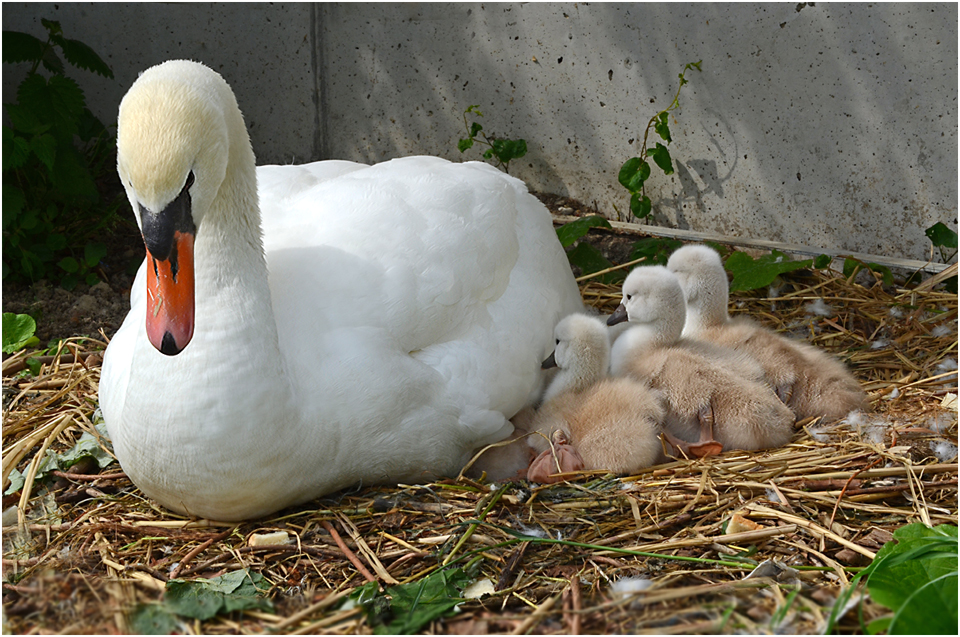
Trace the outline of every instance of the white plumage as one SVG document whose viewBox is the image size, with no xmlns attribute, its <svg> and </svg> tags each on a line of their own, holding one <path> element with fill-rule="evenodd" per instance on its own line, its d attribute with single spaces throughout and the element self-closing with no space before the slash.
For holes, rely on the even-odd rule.
<svg viewBox="0 0 960 637">
<path fill-rule="evenodd" d="M 147 337 L 146 259 L 133 286 L 130 313 L 105 353 L 99 399 L 118 459 L 130 478 L 149 496 L 177 512 L 225 520 L 257 517 L 356 483 L 426 480 L 458 471 L 475 447 L 507 437 L 513 430 L 507 419 L 534 399 L 540 383 L 539 362 L 551 352 L 553 326 L 563 316 L 582 308 L 577 288 L 545 208 L 518 181 L 482 163 L 455 164 L 433 157 L 409 157 L 371 166 L 333 160 L 301 166 L 256 166 L 247 133 L 232 91 L 218 74 L 194 62 L 171 61 L 145 71 L 121 102 L 118 135 L 118 169 L 134 210 L 161 211 L 187 192 L 195 225 L 195 330 L 189 343 L 175 356 L 162 355 Z"/>
</svg>

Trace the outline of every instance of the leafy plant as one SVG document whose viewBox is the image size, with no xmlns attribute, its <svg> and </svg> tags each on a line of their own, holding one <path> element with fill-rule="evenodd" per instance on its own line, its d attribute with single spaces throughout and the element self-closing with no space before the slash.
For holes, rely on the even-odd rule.
<svg viewBox="0 0 960 637">
<path fill-rule="evenodd" d="M 112 79 L 113 72 L 90 47 L 80 41 L 64 38 L 59 22 L 43 19 L 42 23 L 49 34 L 45 42 L 29 34 L 13 31 L 3 31 L 3 60 L 5 64 L 32 63 L 28 73 L 17 89 L 17 103 L 3 104 L 10 126 L 3 126 L 3 279 L 33 280 L 45 277 L 56 278 L 65 288 L 72 288 L 81 279 L 92 285 L 99 280 L 92 270 L 106 253 L 106 248 L 94 239 L 100 230 L 116 220 L 121 198 L 117 197 L 106 206 L 99 206 L 102 182 L 113 174 L 115 163 L 115 138 L 86 106 L 84 93 L 73 79 L 66 77 L 64 60 L 76 67 Z M 41 66 L 50 76 L 39 73 Z"/>
<path fill-rule="evenodd" d="M 864 262 L 851 256 L 844 259 L 843 272 L 844 277 L 849 279 L 857 274 L 861 269 L 865 267 L 873 272 L 879 273 L 882 277 L 884 285 L 892 285 L 893 281 L 893 274 L 889 267 L 871 262 Z"/>
<path fill-rule="evenodd" d="M 658 237 L 648 237 L 635 242 L 630 257 L 631 261 L 642 258 L 647 258 L 643 265 L 666 265 L 670 254 L 683 245 L 681 241 L 674 239 Z"/>
<path fill-rule="evenodd" d="M 413 634 L 432 621 L 446 615 L 463 601 L 461 592 L 472 578 L 460 568 L 438 570 L 419 581 L 388 587 L 381 596 L 377 582 L 371 582 L 358 589 L 351 597 L 356 603 L 364 608 L 377 634 Z"/>
<path fill-rule="evenodd" d="M 221 614 L 244 610 L 254 610 L 273 611 L 272 603 L 262 595 L 269 589 L 266 578 L 259 573 L 243 568 L 214 578 L 193 580 L 174 579 L 167 582 L 162 604 L 142 604 L 135 609 L 130 618 L 131 627 L 140 634 L 170 634 L 177 626 L 175 615 L 187 618 L 205 620 Z"/>
<path fill-rule="evenodd" d="M 770 254 L 759 257 L 755 259 L 743 252 L 734 252 L 727 259 L 725 267 L 734 277 L 730 286 L 730 292 L 751 290 L 765 287 L 771 284 L 778 275 L 804 268 L 824 268 L 832 261 L 828 255 L 821 255 L 813 259 L 793 261 L 786 254 L 773 249 Z"/>
<path fill-rule="evenodd" d="M 874 635 L 883 630 L 890 634 L 956 634 L 958 619 L 958 530 L 956 526 L 944 524 L 931 528 L 918 522 L 900 528 L 894 534 L 894 540 L 884 545 L 869 566 L 858 574 L 837 600 L 828 622 L 827 632 L 831 632 L 838 618 L 839 610 L 846 607 L 861 580 L 866 580 L 866 587 L 874 601 L 893 611 L 892 615 L 872 621 L 864 630 Z"/>
<path fill-rule="evenodd" d="M 36 482 L 43 481 L 50 477 L 53 471 L 66 471 L 74 465 L 88 458 L 95 460 L 100 470 L 114 462 L 114 457 L 101 446 L 101 440 L 109 440 L 105 425 L 102 421 L 94 427 L 100 437 L 84 432 L 73 446 L 68 450 L 59 455 L 49 448 L 45 456 L 40 462 L 35 477 Z M 10 485 L 4 495 L 10 494 L 20 490 L 24 486 L 25 478 L 15 467 L 9 475 Z"/>
<path fill-rule="evenodd" d="M 652 201 L 645 193 L 645 185 L 651 174 L 651 167 L 647 158 L 651 158 L 666 176 L 674 173 L 673 163 L 668 148 L 659 142 L 652 148 L 648 147 L 648 138 L 651 128 L 668 146 L 672 141 L 669 126 L 669 113 L 679 107 L 679 95 L 683 87 L 688 81 L 685 77 L 686 72 L 692 69 L 701 70 L 702 60 L 686 64 L 679 76 L 679 84 L 677 92 L 669 106 L 652 116 L 644 131 L 640 155 L 627 160 L 620 169 L 618 176 L 619 183 L 630 192 L 631 196 L 629 205 L 631 213 L 638 218 L 646 218 L 652 211 Z"/>
<path fill-rule="evenodd" d="M 458 149 L 462 153 L 473 147 L 476 142 L 489 147 L 483 154 L 484 159 L 496 159 L 495 167 L 502 167 L 505 172 L 509 173 L 509 161 L 525 156 L 527 149 L 527 145 L 524 139 L 514 140 L 488 136 L 483 131 L 482 125 L 478 122 L 467 123 L 467 115 L 472 114 L 478 117 L 483 117 L 483 113 L 478 110 L 480 105 L 471 105 L 463 112 L 463 119 L 467 134 L 467 138 L 461 138 L 458 143 Z"/>
<path fill-rule="evenodd" d="M 9 313 L 5 312 L 2 316 L 2 353 L 11 354 L 24 348 L 36 345 L 39 341 L 35 335 L 36 329 L 36 322 L 30 315 Z"/>
<path fill-rule="evenodd" d="M 953 257 L 957 255 L 958 247 L 958 234 L 940 221 L 925 230 L 925 233 L 931 241 L 932 244 L 939 249 L 943 262 L 949 262 Z M 948 256 L 946 250 L 951 248 L 955 251 Z"/>
<path fill-rule="evenodd" d="M 557 229 L 557 234 L 561 244 L 566 250 L 569 262 L 580 269 L 582 275 L 586 275 L 601 271 L 614 266 L 596 247 L 583 240 L 571 249 L 566 249 L 574 245 L 578 240 L 586 236 L 591 228 L 611 228 L 609 221 L 598 215 L 588 215 L 566 224 Z M 625 272 L 615 271 L 597 277 L 598 281 L 604 283 L 617 283 L 625 279 Z"/>
</svg>

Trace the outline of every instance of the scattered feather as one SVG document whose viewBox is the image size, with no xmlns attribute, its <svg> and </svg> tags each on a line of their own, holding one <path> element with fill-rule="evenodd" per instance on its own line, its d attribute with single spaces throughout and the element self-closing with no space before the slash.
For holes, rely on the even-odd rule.
<svg viewBox="0 0 960 637">
<path fill-rule="evenodd" d="M 945 463 L 957 458 L 958 454 L 958 447 L 950 442 L 944 441 L 931 441 L 930 445 L 933 452 L 941 463 Z"/>
<path fill-rule="evenodd" d="M 816 299 L 816 300 L 805 305 L 804 307 L 806 314 L 825 317 L 831 317 L 833 314 L 833 308 L 824 302 L 823 299 Z"/>
<path fill-rule="evenodd" d="M 884 400 L 892 400 L 897 398 L 901 395 L 898 387 L 894 387 L 888 394 L 884 396 Z"/>
<path fill-rule="evenodd" d="M 947 324 L 939 324 L 934 327 L 931 332 L 932 336 L 939 338 L 944 336 L 955 335 L 957 334 L 957 328 L 956 324 L 949 325 Z"/>
<path fill-rule="evenodd" d="M 649 579 L 638 577 L 622 577 L 612 583 L 610 589 L 612 594 L 620 596 L 624 596 L 647 590 L 653 585 L 653 581 Z"/>
<path fill-rule="evenodd" d="M 898 319 L 902 318 L 904 316 L 903 312 L 900 308 L 896 306 L 891 306 L 887 313 L 891 318 Z"/>
<path fill-rule="evenodd" d="M 871 349 L 875 350 L 877 349 L 881 349 L 888 346 L 890 344 L 886 340 L 882 339 L 878 339 L 871 343 Z"/>
<path fill-rule="evenodd" d="M 926 424 L 925 422 L 927 428 L 939 434 L 946 432 L 953 425 L 957 423 L 957 414 L 941 413 L 927 419 Z"/>
<path fill-rule="evenodd" d="M 484 595 L 492 595 L 496 592 L 493 582 L 487 578 L 483 578 L 466 587 L 463 591 L 462 594 L 465 599 L 478 599 Z"/>
</svg>

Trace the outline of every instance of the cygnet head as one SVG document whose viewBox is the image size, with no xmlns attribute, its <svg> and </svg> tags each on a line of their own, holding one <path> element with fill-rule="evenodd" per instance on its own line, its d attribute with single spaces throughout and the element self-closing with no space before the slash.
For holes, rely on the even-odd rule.
<svg viewBox="0 0 960 637">
<path fill-rule="evenodd" d="M 690 245 L 679 248 L 668 259 L 667 268 L 674 273 L 679 281 L 683 291 L 687 308 L 687 316 L 684 334 L 702 328 L 721 324 L 727 320 L 728 290 L 728 281 L 719 254 L 710 247 L 703 245 Z"/>
<path fill-rule="evenodd" d="M 608 320 L 608 326 L 627 320 L 633 325 L 646 327 L 659 342 L 672 343 L 681 336 L 686 314 L 683 292 L 677 277 L 664 266 L 642 266 L 634 269 L 627 277 L 623 285 L 623 298 L 621 304 Z"/>
<path fill-rule="evenodd" d="M 239 244 L 259 244 L 259 221 L 256 205 L 255 161 L 243 120 L 231 89 L 219 74 L 199 63 L 175 59 L 144 71 L 121 100 L 118 119 L 117 150 L 118 172 L 138 222 L 148 251 L 147 284 L 147 334 L 152 344 L 164 354 L 175 355 L 183 349 L 193 336 L 194 312 L 194 244 L 206 217 L 226 217 L 231 230 L 220 234 L 236 236 Z M 223 212 L 248 212 L 229 216 Z"/>
<path fill-rule="evenodd" d="M 560 372 L 545 394 L 545 401 L 561 392 L 569 390 L 578 391 L 585 389 L 605 376 L 609 367 L 610 347 L 607 329 L 601 320 L 582 314 L 572 314 L 560 321 L 555 328 L 556 348 L 554 352 L 543 364 L 544 368 L 555 366 L 560 368 Z"/>
</svg>

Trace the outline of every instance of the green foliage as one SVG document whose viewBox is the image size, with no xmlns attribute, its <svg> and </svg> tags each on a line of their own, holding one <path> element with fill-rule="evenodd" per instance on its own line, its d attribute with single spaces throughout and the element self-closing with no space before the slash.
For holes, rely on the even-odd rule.
<svg viewBox="0 0 960 637">
<path fill-rule="evenodd" d="M 827 633 L 831 631 L 837 619 L 838 610 L 844 608 L 862 579 L 866 579 L 866 587 L 874 601 L 890 609 L 894 614 L 871 622 L 865 631 L 874 634 L 885 630 L 888 634 L 956 634 L 958 622 L 958 530 L 956 526 L 944 524 L 931 528 L 918 522 L 898 529 L 894 534 L 894 540 L 884 545 L 871 564 L 852 580 L 849 588 L 840 595 L 829 618 Z"/>
<path fill-rule="evenodd" d="M 95 240 L 100 230 L 117 220 L 121 197 L 103 206 L 100 201 L 100 183 L 113 174 L 115 163 L 115 138 L 86 106 L 85 97 L 77 82 L 65 75 L 64 59 L 73 66 L 112 78 L 112 71 L 95 52 L 82 42 L 64 38 L 58 21 L 41 20 L 48 33 L 46 43 L 26 33 L 3 31 L 3 60 L 4 64 L 33 63 L 17 90 L 17 102 L 4 104 L 9 126 L 3 126 L 3 279 L 32 281 L 45 277 L 54 278 L 69 290 L 81 280 L 93 285 L 98 279 L 93 270 L 107 250 Z M 41 66 L 49 73 L 48 77 L 38 72 Z"/>
<path fill-rule="evenodd" d="M 372 582 L 358 589 L 351 597 L 356 603 L 364 608 L 377 634 L 413 634 L 434 620 L 447 615 L 459 604 L 463 602 L 461 592 L 468 584 L 471 578 L 460 568 L 438 570 L 417 582 L 388 587 L 381 596 L 377 582 Z"/>
<path fill-rule="evenodd" d="M 925 233 L 930 239 L 933 246 L 938 248 L 943 262 L 947 263 L 957 255 L 958 243 L 958 238 L 957 233 L 941 222 L 939 222 L 926 229 Z M 956 294 L 958 287 L 958 278 L 955 276 L 949 278 L 944 281 L 945 289 L 949 292 Z M 948 255 L 948 249 L 953 249 L 953 253 Z"/>
<path fill-rule="evenodd" d="M 686 64 L 679 76 L 679 84 L 678 89 L 671 103 L 652 117 L 645 128 L 639 156 L 628 159 L 621 168 L 618 175 L 618 182 L 631 193 L 629 208 L 632 214 L 639 218 L 647 217 L 652 211 L 652 201 L 645 193 L 645 185 L 651 174 L 650 158 L 667 176 L 674 173 L 672 159 L 667 146 L 658 142 L 651 148 L 647 144 L 651 128 L 668 146 L 672 141 L 669 126 L 669 113 L 679 107 L 679 97 L 681 89 L 688 81 L 685 77 L 685 73 L 692 68 L 701 71 L 702 60 Z"/>
<path fill-rule="evenodd" d="M 483 117 L 483 113 L 478 110 L 479 105 L 471 105 L 463 112 L 463 119 L 467 132 L 467 137 L 458 140 L 458 150 L 462 153 L 473 147 L 476 142 L 485 145 L 489 148 L 483 153 L 484 160 L 496 159 L 495 167 L 502 167 L 505 172 L 509 173 L 509 161 L 525 156 L 527 150 L 527 145 L 524 139 L 515 140 L 505 139 L 492 136 L 488 137 L 483 131 L 482 125 L 478 122 L 467 123 L 467 115 L 472 114 L 478 117 Z"/>
<path fill-rule="evenodd" d="M 579 218 L 575 221 L 566 224 L 560 227 L 556 231 L 561 244 L 565 248 L 569 247 L 588 233 L 590 228 L 596 227 L 611 228 L 610 223 L 604 217 L 597 215 L 590 215 Z"/>
<path fill-rule="evenodd" d="M 730 292 L 751 290 L 765 287 L 771 284 L 778 275 L 804 268 L 808 268 L 814 265 L 814 259 L 809 259 L 798 261 L 791 260 L 782 252 L 774 250 L 769 254 L 754 259 L 743 252 L 735 252 L 729 256 L 725 264 L 725 268 L 734 275 L 730 288 Z"/>
<path fill-rule="evenodd" d="M 177 616 L 204 621 L 220 614 L 246 610 L 273 611 L 273 604 L 262 595 L 269 589 L 268 581 L 259 573 L 241 569 L 214 578 L 193 580 L 174 579 L 167 582 L 162 604 L 139 604 L 131 614 L 129 620 L 133 632 L 141 634 L 169 634 L 178 628 Z"/>
<path fill-rule="evenodd" d="M 635 260 L 646 257 L 645 265 L 666 265 L 669 255 L 684 244 L 680 241 L 675 239 L 656 237 L 650 237 L 639 240 L 634 244 L 629 261 Z"/>
<path fill-rule="evenodd" d="M 74 465 L 88 458 L 95 460 L 101 469 L 111 464 L 114 460 L 113 456 L 101 446 L 101 440 L 108 440 L 105 423 L 101 422 L 94 426 L 100 437 L 84 432 L 74 445 L 64 453 L 58 454 L 48 448 L 45 456 L 39 464 L 35 478 L 38 482 L 43 481 L 50 477 L 53 471 L 66 471 Z M 24 483 L 24 476 L 14 468 L 9 477 L 11 483 L 4 495 L 11 494 L 21 489 Z"/>
<path fill-rule="evenodd" d="M 2 352 L 7 355 L 25 348 L 35 346 L 39 341 L 34 335 L 36 331 L 36 322 L 30 315 L 9 313 L 5 312 L 2 316 Z"/>
<path fill-rule="evenodd" d="M 866 268 L 873 272 L 880 274 L 882 276 L 883 284 L 888 286 L 893 284 L 893 273 L 888 267 L 872 262 L 864 262 L 848 256 L 844 261 L 843 272 L 844 277 L 849 279 L 856 275 L 862 268 Z"/>
</svg>

